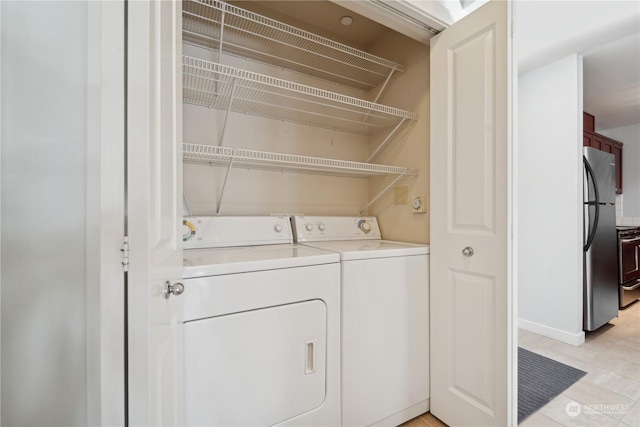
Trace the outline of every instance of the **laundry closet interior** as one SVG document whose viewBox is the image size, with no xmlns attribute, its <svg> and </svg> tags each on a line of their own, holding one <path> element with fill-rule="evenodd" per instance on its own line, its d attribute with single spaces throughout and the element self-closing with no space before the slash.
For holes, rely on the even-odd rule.
<svg viewBox="0 0 640 427">
<path fill-rule="evenodd" d="M 428 182 L 429 47 L 328 1 L 277 2 L 196 0 L 183 2 L 182 37 L 184 236 L 184 281 L 185 422 L 196 425 L 374 425 L 398 425 L 429 410 L 429 307 Z"/>
<path fill-rule="evenodd" d="M 183 2 L 183 96 L 184 194 L 193 215 L 302 215 L 377 216 L 384 239 L 425 244 L 429 242 L 429 214 L 412 209 L 414 198 L 420 198 L 423 211 L 429 211 L 429 47 L 328 1 L 233 1 Z"/>
</svg>

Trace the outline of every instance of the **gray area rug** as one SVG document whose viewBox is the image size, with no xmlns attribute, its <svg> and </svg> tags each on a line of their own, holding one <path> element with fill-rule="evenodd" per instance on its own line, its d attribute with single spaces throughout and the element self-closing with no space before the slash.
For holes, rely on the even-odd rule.
<svg viewBox="0 0 640 427">
<path fill-rule="evenodd" d="M 518 422 L 521 422 L 561 393 L 586 374 L 586 372 L 518 347 Z"/>
</svg>

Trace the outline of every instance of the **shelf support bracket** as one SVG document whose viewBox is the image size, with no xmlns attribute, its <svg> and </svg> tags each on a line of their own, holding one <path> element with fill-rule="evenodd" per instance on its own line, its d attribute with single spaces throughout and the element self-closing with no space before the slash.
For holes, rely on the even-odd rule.
<svg viewBox="0 0 640 427">
<path fill-rule="evenodd" d="M 372 159 L 376 157 L 379 152 L 388 142 L 391 138 L 408 118 L 404 117 L 387 136 L 378 146 L 374 151 L 369 157 L 366 162 L 367 163 L 371 162 Z"/>
<path fill-rule="evenodd" d="M 234 78 L 232 83 L 232 87 L 229 101 L 225 114 L 221 135 L 218 146 L 223 146 L 223 144 L 229 113 L 231 109 L 235 94 L 236 86 L 236 79 Z"/>
<path fill-rule="evenodd" d="M 385 89 L 392 76 L 396 70 L 396 66 L 394 66 L 389 74 L 386 79 L 375 98 L 372 102 L 377 103 L 378 101 Z M 371 114 L 371 110 L 369 110 L 367 114 L 363 119 L 361 122 L 362 125 L 366 123 L 369 119 Z"/>
<path fill-rule="evenodd" d="M 232 156 L 229 162 L 223 183 L 222 189 L 220 195 L 216 211 L 216 216 L 220 215 L 221 206 L 223 201 L 225 191 L 227 182 L 230 172 L 231 169 L 233 165 L 235 157 Z"/>
<path fill-rule="evenodd" d="M 226 3 L 225 2 L 221 2 L 221 9 L 220 30 L 220 34 L 218 50 L 218 63 L 221 63 L 221 59 L 223 44 L 223 40 L 225 24 L 226 7 Z"/>
<path fill-rule="evenodd" d="M 392 76 L 396 70 L 397 67 L 394 65 L 386 79 L 382 86 L 378 92 L 375 99 L 372 103 L 377 103 L 377 102 L 381 96 L 385 89 Z"/>
<path fill-rule="evenodd" d="M 361 214 L 374 203 L 385 193 L 402 178 L 406 175 L 404 174 L 400 174 L 402 175 L 397 176 L 391 183 L 375 196 L 372 200 L 359 210 L 359 215 L 363 215 Z"/>
</svg>

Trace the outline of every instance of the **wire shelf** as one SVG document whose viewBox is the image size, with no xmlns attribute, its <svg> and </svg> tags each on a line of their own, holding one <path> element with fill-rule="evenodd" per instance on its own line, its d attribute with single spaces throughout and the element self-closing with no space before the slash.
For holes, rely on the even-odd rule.
<svg viewBox="0 0 640 427">
<path fill-rule="evenodd" d="M 223 52 L 276 66 L 348 86 L 368 91 L 381 83 L 395 71 L 405 71 L 403 66 L 348 46 L 226 3 L 222 1 L 212 0 L 193 0 L 184 2 L 183 11 L 183 42 L 219 51 L 221 47 Z"/>
<path fill-rule="evenodd" d="M 187 103 L 242 113 L 272 118 L 319 127 L 366 135 L 385 129 L 392 128 L 403 119 L 416 119 L 418 114 L 336 93 L 224 65 L 195 58 L 183 56 L 183 100 Z"/>
<path fill-rule="evenodd" d="M 184 163 L 203 164 L 226 167 L 230 166 L 255 169 L 305 173 L 363 178 L 382 175 L 401 175 L 418 176 L 418 171 L 413 169 L 401 167 L 313 157 L 225 147 L 183 143 L 183 159 Z"/>
</svg>

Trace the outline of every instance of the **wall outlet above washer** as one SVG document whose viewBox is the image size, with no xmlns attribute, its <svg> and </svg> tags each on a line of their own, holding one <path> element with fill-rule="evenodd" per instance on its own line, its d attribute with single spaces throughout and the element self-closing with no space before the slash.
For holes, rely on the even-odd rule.
<svg viewBox="0 0 640 427">
<path fill-rule="evenodd" d="M 426 211 L 424 195 L 418 195 L 413 197 L 412 202 L 412 212 L 415 213 L 426 213 Z"/>
</svg>

